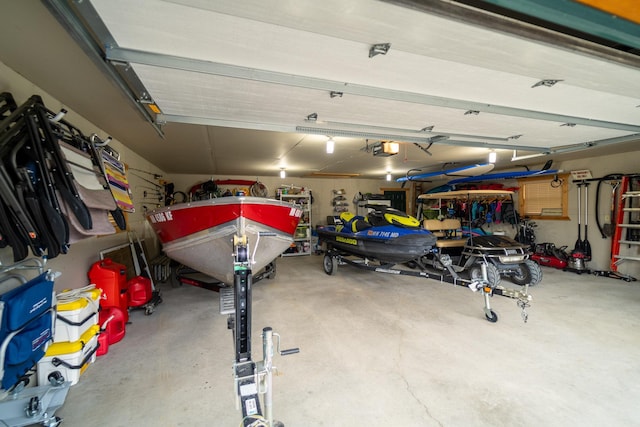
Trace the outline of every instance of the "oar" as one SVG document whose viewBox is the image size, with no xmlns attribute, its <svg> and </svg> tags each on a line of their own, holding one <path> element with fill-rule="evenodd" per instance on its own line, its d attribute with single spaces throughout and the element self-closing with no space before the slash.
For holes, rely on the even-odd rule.
<svg viewBox="0 0 640 427">
<path fill-rule="evenodd" d="M 582 243 L 583 251 L 587 260 L 591 259 L 592 252 L 590 243 L 588 240 L 588 211 L 589 207 L 588 202 L 588 193 L 589 183 L 584 183 L 585 193 L 585 238 Z"/>
<path fill-rule="evenodd" d="M 577 200 L 578 214 L 577 213 L 578 220 L 578 236 L 574 248 L 574 252 L 584 252 L 582 243 L 581 234 L 581 192 L 582 184 L 578 182 L 577 186 L 578 202 Z"/>
</svg>

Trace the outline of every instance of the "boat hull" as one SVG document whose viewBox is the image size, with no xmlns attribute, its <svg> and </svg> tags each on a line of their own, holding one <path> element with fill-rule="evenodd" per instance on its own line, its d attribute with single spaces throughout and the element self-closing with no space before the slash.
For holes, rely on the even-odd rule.
<svg viewBox="0 0 640 427">
<path fill-rule="evenodd" d="M 289 247 L 302 213 L 300 209 L 290 204 L 276 200 L 253 197 L 225 197 L 170 206 L 152 211 L 146 217 L 159 239 L 167 256 L 187 266 L 211 276 L 227 284 L 233 284 L 234 266 L 234 236 L 246 236 L 248 249 L 247 254 L 253 271 L 260 271 Z"/>
<path fill-rule="evenodd" d="M 345 253 L 372 260 L 377 260 L 383 263 L 390 263 L 397 264 L 414 260 L 430 252 L 436 241 L 436 237 L 426 230 L 418 230 L 402 233 L 398 227 L 389 226 L 385 227 L 374 227 L 357 233 L 339 232 L 332 226 L 318 227 L 317 231 L 320 241 L 324 242 L 329 249 L 333 248 Z"/>
</svg>

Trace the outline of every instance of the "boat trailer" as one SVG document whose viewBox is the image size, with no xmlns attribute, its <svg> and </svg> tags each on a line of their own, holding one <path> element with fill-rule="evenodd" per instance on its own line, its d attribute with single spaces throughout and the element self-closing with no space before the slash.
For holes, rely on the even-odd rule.
<svg viewBox="0 0 640 427">
<path fill-rule="evenodd" d="M 528 319 L 527 310 L 533 297 L 528 292 L 529 284 L 524 285 L 524 290 L 518 290 L 504 287 L 500 285 L 491 286 L 487 274 L 487 262 L 480 262 L 481 272 L 481 278 L 471 280 L 460 277 L 453 269 L 443 270 L 439 272 L 434 272 L 419 264 L 420 270 L 411 270 L 398 268 L 396 264 L 379 262 L 341 252 L 332 248 L 326 251 L 323 260 L 323 267 L 326 274 L 333 275 L 337 271 L 338 265 L 351 265 L 358 268 L 382 273 L 413 276 L 436 280 L 442 283 L 449 283 L 454 285 L 468 288 L 474 292 L 482 291 L 485 317 L 489 322 L 494 323 L 498 321 L 498 314 L 491 308 L 490 297 L 497 295 L 515 299 L 517 305 L 521 310 L 521 316 L 525 324 Z"/>
<path fill-rule="evenodd" d="M 228 315 L 227 326 L 233 332 L 235 351 L 235 360 L 233 365 L 234 381 L 236 396 L 236 408 L 240 407 L 243 417 L 241 425 L 245 427 L 284 427 L 283 423 L 273 419 L 273 405 L 272 372 L 276 368 L 273 364 L 274 349 L 281 356 L 299 353 L 299 348 L 280 350 L 280 336 L 269 327 L 265 327 L 262 332 L 263 350 L 263 359 L 256 362 L 252 360 L 251 351 L 252 283 L 253 279 L 249 254 L 249 246 L 246 236 L 235 235 L 233 240 L 234 252 L 234 287 L 220 288 L 220 313 Z"/>
</svg>

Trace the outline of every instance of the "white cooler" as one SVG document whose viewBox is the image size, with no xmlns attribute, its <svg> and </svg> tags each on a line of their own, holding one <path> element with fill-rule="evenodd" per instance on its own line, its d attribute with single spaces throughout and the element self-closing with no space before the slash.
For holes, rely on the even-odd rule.
<svg viewBox="0 0 640 427">
<path fill-rule="evenodd" d="M 64 379 L 74 385 L 78 382 L 81 375 L 91 363 L 95 362 L 98 345 L 98 336 L 100 332 L 100 325 L 93 325 L 84 332 L 80 339 L 74 342 L 66 342 L 54 343 L 49 346 L 43 358 L 38 362 L 37 369 L 38 385 L 49 384 L 48 375 L 57 370 L 61 373 Z"/>
<path fill-rule="evenodd" d="M 91 327 L 98 323 L 98 316 L 99 302 L 102 290 L 95 288 L 76 294 L 72 299 L 64 298 L 65 292 L 58 294 L 57 312 L 55 325 L 54 342 L 74 342 L 80 340 L 81 336 Z"/>
</svg>

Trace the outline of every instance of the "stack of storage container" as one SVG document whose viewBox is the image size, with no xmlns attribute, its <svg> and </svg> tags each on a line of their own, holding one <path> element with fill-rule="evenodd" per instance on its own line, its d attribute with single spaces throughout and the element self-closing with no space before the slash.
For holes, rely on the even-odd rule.
<svg viewBox="0 0 640 427">
<path fill-rule="evenodd" d="M 39 259 L 29 258 L 10 266 L 0 266 L 0 426 L 25 426 L 39 423 L 52 427 L 59 425 L 62 420 L 54 414 L 63 405 L 69 389 L 69 384 L 58 370 L 46 375 L 41 384 L 34 387 L 30 379 L 37 365 L 51 346 L 56 309 L 55 307 L 54 280 L 58 274 L 50 271 L 44 272 L 43 264 Z M 20 273 L 24 270 L 37 270 L 38 276 L 29 280 Z"/>
<path fill-rule="evenodd" d="M 45 356 L 38 362 L 38 381 L 40 385 L 46 382 L 49 374 L 55 371 L 60 371 L 65 379 L 74 385 L 79 381 L 80 376 L 95 359 L 98 348 L 98 337 L 101 329 L 98 323 L 98 313 L 100 297 L 103 292 L 91 285 L 84 288 L 61 292 L 57 296 L 58 303 L 55 325 L 54 342 L 47 350 Z"/>
</svg>

